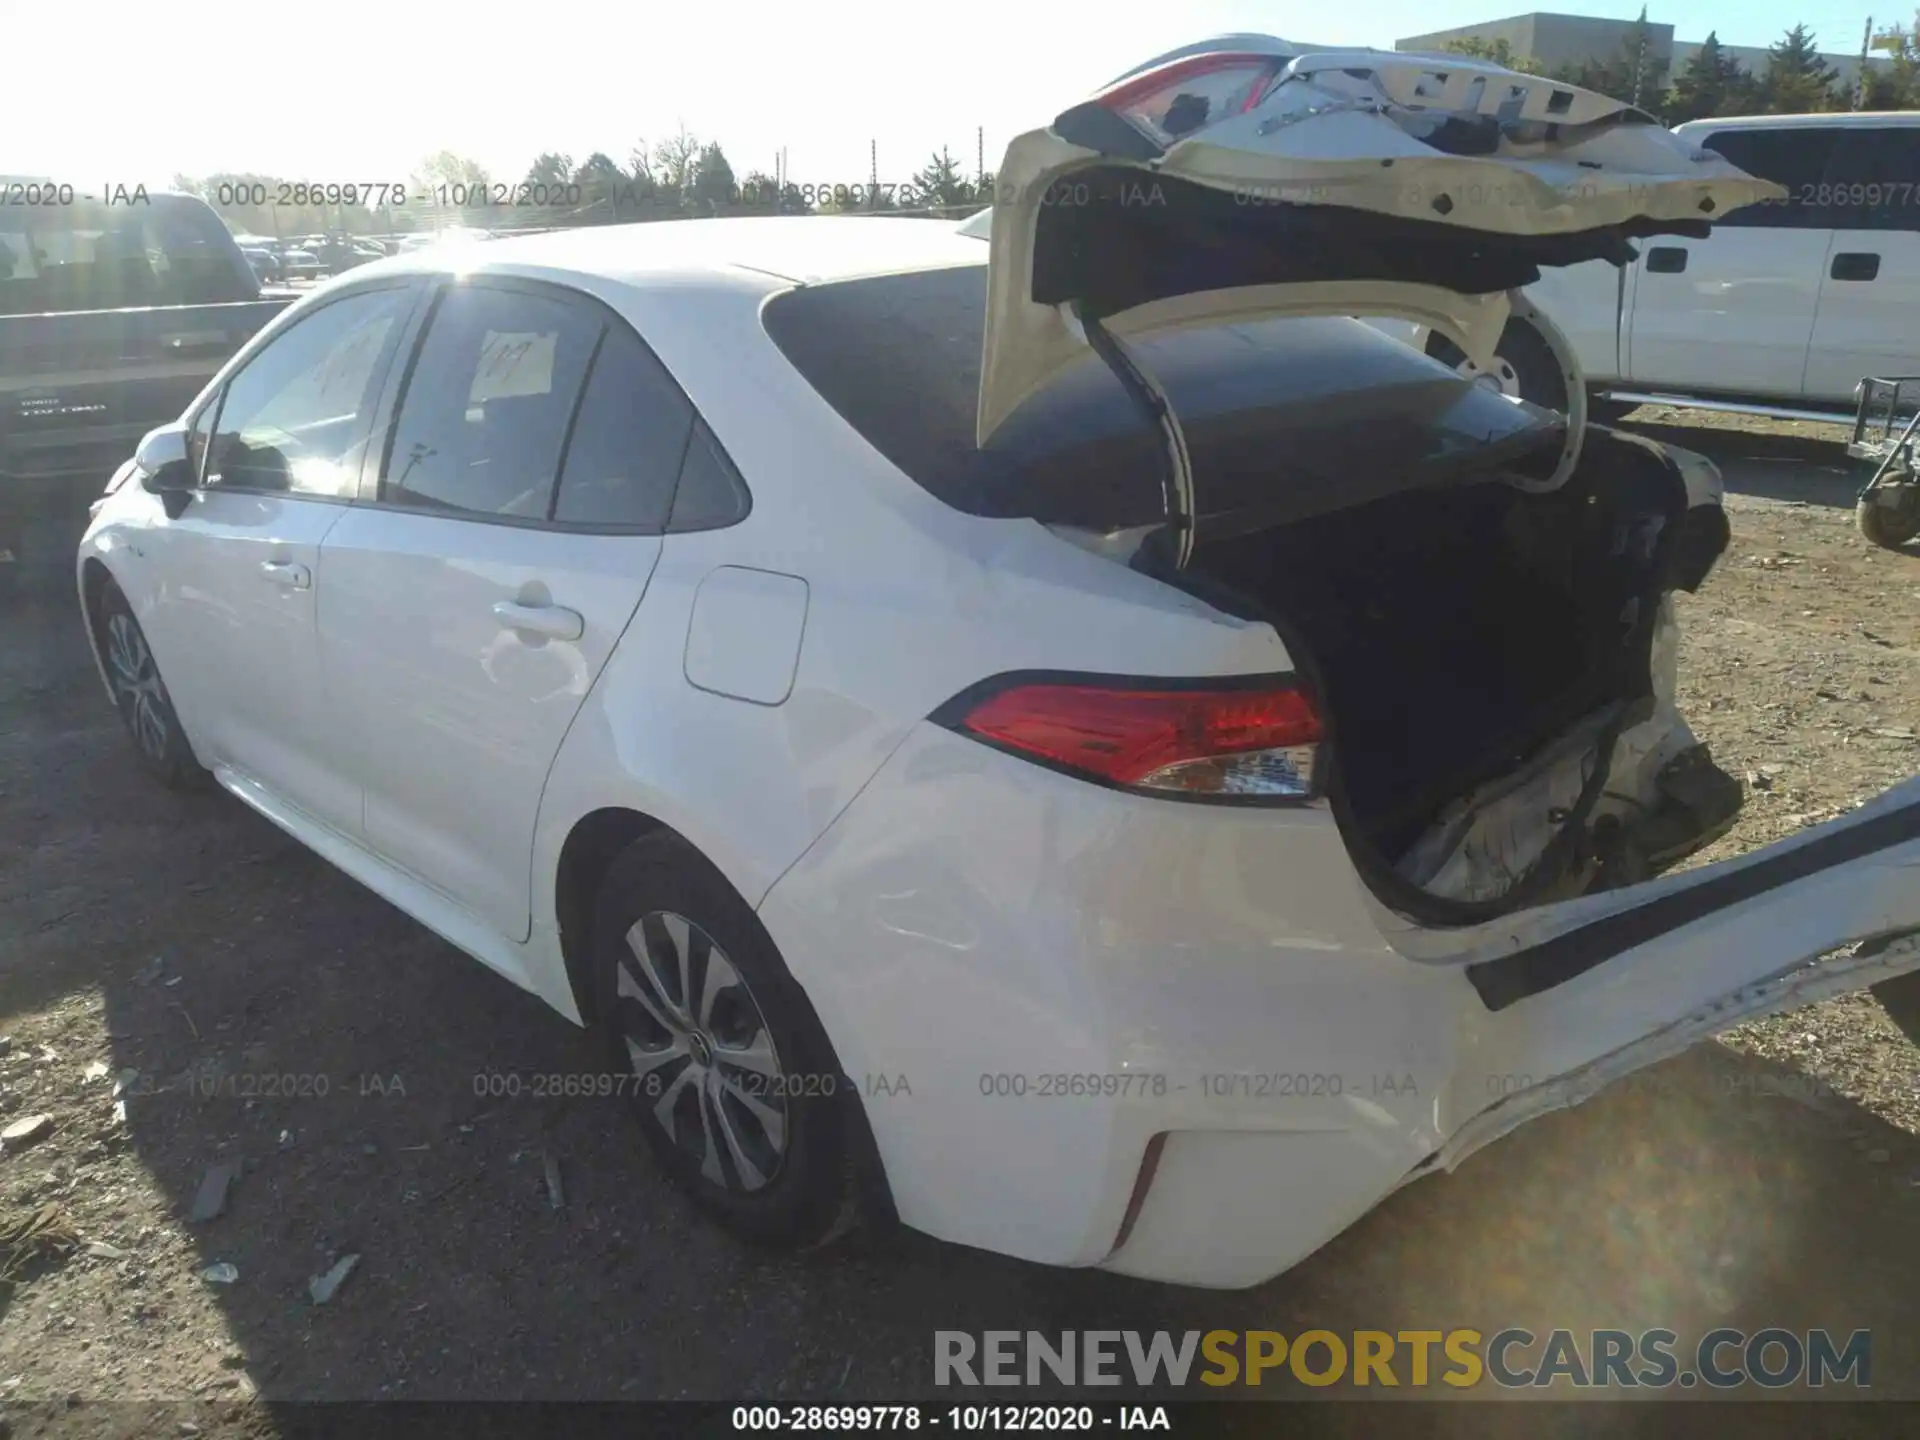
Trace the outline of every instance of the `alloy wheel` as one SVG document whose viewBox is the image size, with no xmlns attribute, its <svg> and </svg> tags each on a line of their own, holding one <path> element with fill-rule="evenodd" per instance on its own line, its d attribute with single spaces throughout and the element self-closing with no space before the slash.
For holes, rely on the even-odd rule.
<svg viewBox="0 0 1920 1440">
<path fill-rule="evenodd" d="M 106 649 L 107 668 L 115 699 L 126 716 L 138 747 L 151 759 L 165 762 L 170 736 L 168 706 L 153 657 L 136 622 L 129 614 L 115 613 L 107 620 Z"/>
<path fill-rule="evenodd" d="M 1495 355 L 1491 367 L 1483 369 L 1470 359 L 1463 359 L 1455 365 L 1456 374 L 1511 397 L 1521 397 L 1520 378 L 1518 372 L 1510 361 L 1503 356 Z"/>
<path fill-rule="evenodd" d="M 710 935 L 683 914 L 654 910 L 629 927 L 617 974 L 615 1023 L 638 1084 L 638 1100 L 708 1181 L 729 1190 L 750 1194 L 767 1186 L 779 1173 L 788 1142 L 788 1083 L 770 1030 L 745 978 Z"/>
</svg>

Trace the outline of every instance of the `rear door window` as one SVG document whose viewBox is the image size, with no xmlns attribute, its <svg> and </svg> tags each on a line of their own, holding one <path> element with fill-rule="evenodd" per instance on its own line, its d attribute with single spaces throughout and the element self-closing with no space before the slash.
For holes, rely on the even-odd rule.
<svg viewBox="0 0 1920 1440">
<path fill-rule="evenodd" d="M 1715 152 L 1753 176 L 1780 184 L 1789 192 L 1782 200 L 1758 202 L 1729 212 L 1714 224 L 1736 228 L 1832 228 L 1835 222 L 1830 190 L 1823 188 L 1838 140 L 1848 133 L 1831 128 L 1738 129 L 1710 133 L 1700 142 L 1704 148 Z"/>
<path fill-rule="evenodd" d="M 415 361 L 400 404 L 379 493 L 382 503 L 497 519 L 545 522 L 550 516 L 564 446 L 591 362 L 607 326 L 590 307 L 547 294 L 475 283 L 452 286 L 442 295 Z"/>
<path fill-rule="evenodd" d="M 552 516 L 556 522 L 583 528 L 610 528 L 658 531 L 665 527 L 693 421 L 693 408 L 655 357 L 635 336 L 615 325 L 609 328 L 594 362 L 567 449 Z"/>
<path fill-rule="evenodd" d="M 1835 228 L 1851 230 L 1920 230 L 1920 128 L 1891 126 L 1879 128 L 1847 128 L 1839 132 L 1842 140 L 1833 148 L 1821 185 L 1822 197 L 1830 207 Z"/>
</svg>

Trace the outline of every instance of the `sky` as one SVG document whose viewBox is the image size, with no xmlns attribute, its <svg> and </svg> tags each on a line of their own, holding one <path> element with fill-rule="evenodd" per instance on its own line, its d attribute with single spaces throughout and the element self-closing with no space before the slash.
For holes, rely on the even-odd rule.
<svg viewBox="0 0 1920 1440">
<path fill-rule="evenodd" d="M 519 179 L 537 152 L 608 153 L 616 160 L 681 128 L 721 143 L 737 175 L 771 169 L 784 146 L 789 181 L 820 186 L 866 182 L 873 141 L 882 183 L 905 181 L 944 144 L 971 174 L 980 126 L 990 169 L 1010 139 L 1162 50 L 1222 32 L 1257 31 L 1323 44 L 1391 47 L 1396 38 L 1525 12 L 1530 7 L 1455 0 L 1370 0 L 1337 26 L 1324 7 L 1250 0 L 1184 0 L 1160 7 L 1085 0 L 973 0 L 946 6 L 843 0 L 777 5 L 715 1 L 670 7 L 601 0 L 547 0 L 510 7 L 499 0 L 394 0 L 350 10 L 262 5 L 256 0 L 199 0 L 192 6 L 12 6 L 4 27 L 11 54 L 35 61 L 7 64 L 7 174 L 58 177 L 83 190 L 247 170 L 315 183 L 405 183 L 425 156 L 446 148 L 480 162 L 495 179 Z M 1793 23 L 1808 23 L 1826 51 L 1855 52 L 1869 12 L 1822 0 L 1675 0 L 1649 4 L 1649 19 L 1675 25 L 1676 38 L 1767 46 Z M 1565 10 L 1632 19 L 1640 0 L 1576 0 Z M 1891 6 L 1875 23 L 1913 22 Z M 299 15 L 297 31 L 262 21 Z"/>
</svg>

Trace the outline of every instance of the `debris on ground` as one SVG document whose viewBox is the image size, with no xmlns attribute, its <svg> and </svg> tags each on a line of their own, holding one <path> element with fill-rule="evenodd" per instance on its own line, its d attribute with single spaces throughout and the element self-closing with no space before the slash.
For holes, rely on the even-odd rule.
<svg viewBox="0 0 1920 1440">
<path fill-rule="evenodd" d="M 87 1066 L 83 1072 L 83 1079 L 89 1083 L 106 1077 L 110 1068 L 105 1061 L 94 1061 Z"/>
<path fill-rule="evenodd" d="M 236 1157 L 214 1163 L 204 1173 L 188 1216 L 190 1222 L 197 1224 L 209 1222 L 224 1213 L 230 1186 L 242 1171 L 242 1161 Z"/>
<path fill-rule="evenodd" d="M 0 1283 L 19 1282 L 35 1262 L 58 1262 L 68 1257 L 79 1245 L 80 1237 L 64 1207 L 52 1201 L 14 1221 L 0 1223 Z"/>
<path fill-rule="evenodd" d="M 217 1262 L 203 1269 L 200 1273 L 201 1279 L 213 1284 L 228 1285 L 238 1282 L 239 1272 L 236 1266 L 229 1262 Z"/>
<path fill-rule="evenodd" d="M 357 1253 L 344 1256 L 323 1274 L 311 1278 L 308 1289 L 311 1300 L 315 1306 L 323 1306 L 329 1303 L 344 1282 L 357 1266 L 361 1257 Z"/>
<path fill-rule="evenodd" d="M 87 1242 L 85 1249 L 90 1256 L 110 1260 L 121 1260 L 129 1257 L 130 1252 L 110 1242 L 96 1240 Z"/>
<path fill-rule="evenodd" d="M 134 982 L 143 986 L 150 985 L 165 972 L 165 955 L 155 955 L 152 960 L 132 977 Z"/>
<path fill-rule="evenodd" d="M 557 1158 L 552 1151 L 544 1152 L 544 1175 L 550 1206 L 553 1210 L 558 1211 L 564 1208 L 564 1195 L 559 1164 Z"/>
<path fill-rule="evenodd" d="M 46 1113 L 37 1113 L 13 1122 L 0 1130 L 0 1151 L 9 1154 L 25 1149 L 50 1135 L 55 1127 L 54 1116 Z"/>
</svg>

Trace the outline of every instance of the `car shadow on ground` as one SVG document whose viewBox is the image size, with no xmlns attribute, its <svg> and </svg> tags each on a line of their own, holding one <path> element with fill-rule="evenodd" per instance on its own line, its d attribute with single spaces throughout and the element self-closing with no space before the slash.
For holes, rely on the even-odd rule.
<svg viewBox="0 0 1920 1440">
<path fill-rule="evenodd" d="M 1729 492 L 1767 499 L 1851 509 L 1872 471 L 1845 453 L 1845 431 L 1835 428 L 1825 435 L 1787 434 L 1716 426 L 1708 416 L 1698 425 L 1673 424 L 1660 420 L 1639 420 L 1630 415 L 1617 424 L 1625 431 L 1708 455 L 1721 469 Z"/>
<path fill-rule="evenodd" d="M 73 737 L 75 774 L 32 857 L 14 857 L 12 892 L 69 894 L 81 863 L 106 900 L 23 932 L 17 905 L 0 911 L 1 943 L 21 959 L 0 982 L 0 1014 L 99 997 L 113 1073 L 132 1072 L 125 1126 L 114 1121 L 105 1083 L 65 1103 L 62 1122 L 98 1164 L 137 1163 L 191 1243 L 171 1260 L 74 1258 L 119 1308 L 153 1305 L 152 1325 L 208 1265 L 234 1264 L 239 1282 L 210 1292 L 251 1383 L 270 1398 L 932 1398 L 933 1330 L 1441 1329 L 1670 1328 L 1691 1337 L 1717 1324 L 1873 1330 L 1875 1394 L 1919 1394 L 1920 1252 L 1892 1241 L 1920 1220 L 1914 1140 L 1796 1072 L 1707 1045 L 1472 1157 L 1456 1174 L 1413 1183 L 1291 1272 L 1251 1292 L 1207 1292 L 1024 1264 L 899 1231 L 798 1258 L 763 1254 L 718 1233 L 667 1187 L 614 1100 L 566 1099 L 564 1077 L 597 1068 L 579 1032 L 222 796 L 177 798 L 146 787 L 110 726 L 91 725 Z M 208 1168 L 234 1158 L 242 1166 L 217 1219 L 185 1224 Z M 360 1263 L 324 1308 L 311 1302 L 309 1281 L 348 1254 Z M 1616 1434 L 1626 1415 L 1581 1415 L 1572 1433 Z M 1315 1412 L 1316 1432 L 1360 1423 Z M 561 1180 L 559 1207 L 546 1181 L 549 1156 Z"/>
</svg>

